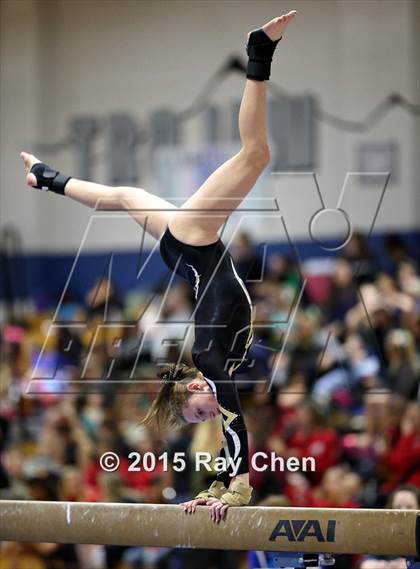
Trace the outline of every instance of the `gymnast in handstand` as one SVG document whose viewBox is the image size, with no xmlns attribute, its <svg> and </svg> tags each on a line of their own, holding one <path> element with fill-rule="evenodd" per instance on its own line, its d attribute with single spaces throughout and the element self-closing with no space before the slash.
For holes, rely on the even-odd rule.
<svg viewBox="0 0 420 569">
<path fill-rule="evenodd" d="M 160 242 L 160 253 L 168 267 L 190 283 L 194 290 L 196 302 L 194 310 L 195 339 L 192 350 L 193 367 L 175 364 L 159 373 L 162 383 L 159 392 L 143 422 L 173 426 L 180 423 L 196 423 L 221 416 L 226 445 L 221 450 L 221 456 L 240 466 L 232 477 L 231 467 L 219 473 L 211 486 L 183 505 L 186 513 L 194 513 L 198 505 L 208 505 L 213 521 L 218 522 L 225 517 L 228 506 L 245 506 L 251 501 L 252 489 L 249 483 L 249 469 L 247 433 L 233 376 L 235 371 L 245 359 L 252 341 L 252 306 L 246 287 L 238 275 L 233 262 L 218 233 L 230 215 L 248 194 L 270 160 L 266 128 L 267 82 L 270 76 L 272 57 L 285 29 L 297 12 L 292 11 L 266 23 L 263 27 L 249 33 L 246 46 L 248 57 L 247 76 L 239 113 L 239 129 L 242 145 L 240 151 L 218 168 L 180 208 L 140 188 L 124 187 L 110 187 L 65 176 L 28 153 L 22 152 L 28 186 L 60 194 L 93 208 L 126 210 L 147 231 Z"/>
</svg>

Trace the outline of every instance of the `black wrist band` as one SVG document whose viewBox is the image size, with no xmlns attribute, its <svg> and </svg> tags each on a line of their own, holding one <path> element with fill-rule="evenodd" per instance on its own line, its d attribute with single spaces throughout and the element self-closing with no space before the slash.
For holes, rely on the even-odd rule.
<svg viewBox="0 0 420 569">
<path fill-rule="evenodd" d="M 71 178 L 71 177 L 62 174 L 58 171 L 54 170 L 44 163 L 37 163 L 32 166 L 30 171 L 37 178 L 37 184 L 34 188 L 51 191 L 57 194 L 61 195 L 65 194 L 64 190 L 67 183 Z"/>
</svg>

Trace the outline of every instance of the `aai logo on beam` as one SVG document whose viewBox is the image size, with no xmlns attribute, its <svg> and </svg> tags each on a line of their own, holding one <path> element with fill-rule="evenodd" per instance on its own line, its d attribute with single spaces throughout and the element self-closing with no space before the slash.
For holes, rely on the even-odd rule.
<svg viewBox="0 0 420 569">
<path fill-rule="evenodd" d="M 308 538 L 314 538 L 319 542 L 335 542 L 335 538 L 336 520 L 328 520 L 327 524 L 323 524 L 318 520 L 279 520 L 272 532 L 269 538 L 270 541 L 275 541 L 279 538 L 286 538 L 290 542 L 303 542 Z"/>
</svg>

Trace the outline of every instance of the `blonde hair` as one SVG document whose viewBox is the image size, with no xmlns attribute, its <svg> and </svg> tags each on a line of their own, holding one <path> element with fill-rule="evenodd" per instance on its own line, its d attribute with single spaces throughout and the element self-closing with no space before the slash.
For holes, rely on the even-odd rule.
<svg viewBox="0 0 420 569">
<path fill-rule="evenodd" d="M 192 394 L 187 387 L 188 383 L 193 379 L 197 377 L 198 371 L 195 367 L 189 367 L 184 364 L 174 364 L 162 369 L 157 375 L 162 380 L 162 384 L 157 395 L 145 417 L 140 422 L 140 424 L 151 426 L 157 426 L 160 432 L 164 428 L 178 427 L 186 424 L 187 422 L 183 416 L 182 410 Z"/>
</svg>

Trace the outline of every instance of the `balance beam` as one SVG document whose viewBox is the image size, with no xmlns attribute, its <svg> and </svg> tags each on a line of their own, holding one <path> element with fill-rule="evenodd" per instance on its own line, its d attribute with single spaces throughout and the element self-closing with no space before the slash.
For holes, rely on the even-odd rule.
<svg viewBox="0 0 420 569">
<path fill-rule="evenodd" d="M 0 540 L 28 542 L 81 543 L 94 544 L 248 550 L 252 549 L 270 551 L 324 553 L 339 553 L 397 555 L 418 555 L 420 548 L 420 511 L 357 509 L 334 509 L 255 507 L 233 507 L 228 510 L 226 520 L 215 525 L 211 520 L 207 506 L 199 506 L 194 514 L 186 514 L 180 505 L 22 501 L 5 500 L 0 502 Z"/>
</svg>

